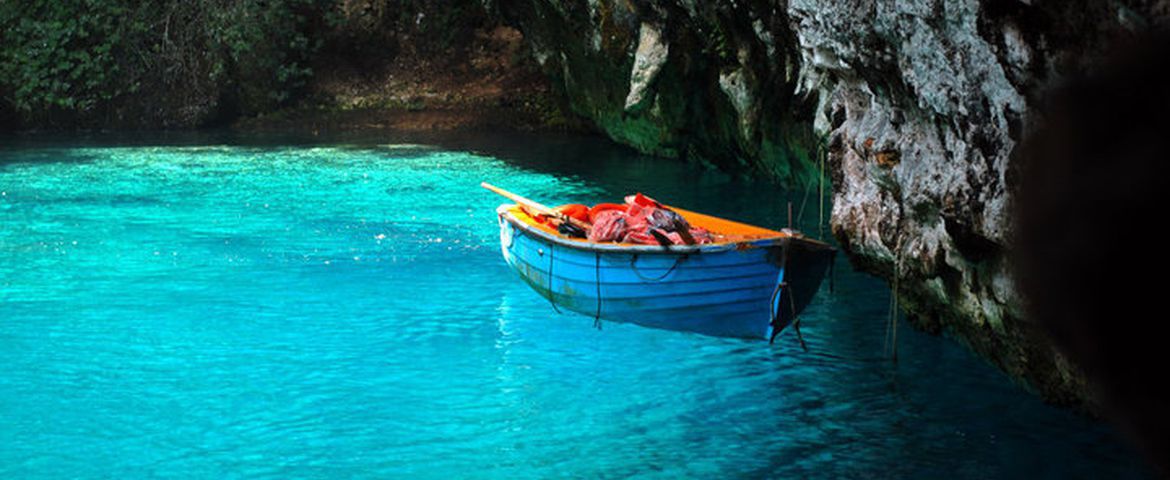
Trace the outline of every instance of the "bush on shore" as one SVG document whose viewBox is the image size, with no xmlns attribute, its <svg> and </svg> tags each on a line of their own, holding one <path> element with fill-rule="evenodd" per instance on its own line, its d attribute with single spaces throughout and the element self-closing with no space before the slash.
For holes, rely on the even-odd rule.
<svg viewBox="0 0 1170 480">
<path fill-rule="evenodd" d="M 469 0 L 215 0 L 0 0 L 0 125 L 18 128 L 69 128 L 186 127 L 212 124 L 275 110 L 301 98 L 316 71 L 348 57 L 391 56 L 407 47 L 417 51 L 438 50 L 459 44 L 485 17 L 480 2 Z"/>
</svg>

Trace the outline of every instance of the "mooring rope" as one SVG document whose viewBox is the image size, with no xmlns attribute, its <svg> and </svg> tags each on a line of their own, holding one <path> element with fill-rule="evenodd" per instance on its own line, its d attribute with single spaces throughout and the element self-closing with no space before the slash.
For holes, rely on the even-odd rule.
<svg viewBox="0 0 1170 480">
<path fill-rule="evenodd" d="M 808 353 L 808 349 L 799 328 L 800 320 L 796 313 L 795 306 L 795 298 L 790 288 L 787 291 L 790 301 L 790 309 L 793 320 L 793 327 L 799 341 L 804 351 Z"/>
<path fill-rule="evenodd" d="M 812 178 L 806 186 L 805 190 L 799 210 L 796 219 L 796 225 L 800 225 L 802 221 L 804 212 L 808 202 L 808 197 L 812 190 Z"/>
<path fill-rule="evenodd" d="M 553 281 L 553 267 L 555 262 L 554 260 L 555 244 L 549 244 L 549 257 L 548 280 L 548 287 L 547 287 L 549 294 L 548 299 L 553 308 L 558 314 L 562 314 L 555 301 L 555 294 L 552 287 Z"/>
<path fill-rule="evenodd" d="M 600 252 L 595 251 L 595 278 L 597 302 L 594 325 L 596 329 L 601 330 L 602 327 L 600 318 L 601 314 L 602 301 L 601 294 L 600 269 Z"/>
<path fill-rule="evenodd" d="M 827 155 L 827 150 L 824 139 L 818 139 L 816 148 L 817 162 L 817 175 L 815 179 L 810 178 L 808 183 L 805 188 L 805 193 L 797 217 L 797 225 L 801 223 L 807 202 L 807 198 L 812 189 L 812 183 L 817 182 L 818 200 L 818 232 L 820 236 L 824 236 L 824 179 L 825 158 Z"/>
<path fill-rule="evenodd" d="M 770 306 L 770 319 L 769 324 L 773 329 L 773 331 L 769 343 L 773 343 L 775 338 L 779 334 L 780 330 L 776 328 L 776 318 L 778 315 L 779 306 L 777 302 L 777 297 L 784 285 L 784 281 L 779 280 L 770 297 L 769 308 Z M 782 279 L 783 272 L 782 271 L 781 277 Z"/>
<path fill-rule="evenodd" d="M 507 228 L 508 234 L 508 240 L 507 245 L 503 246 L 505 250 L 511 250 L 512 245 L 514 244 L 516 232 L 515 228 L 508 224 L 505 224 Z M 501 222 L 503 222 L 502 215 L 501 216 Z"/>
<path fill-rule="evenodd" d="M 780 329 L 776 328 L 776 319 L 780 314 L 780 300 L 778 296 L 786 285 L 785 278 L 787 271 L 788 248 L 789 244 L 786 242 L 781 245 L 781 260 L 776 285 L 770 298 L 769 306 L 770 312 L 770 320 L 769 324 L 773 329 L 769 343 L 773 343 L 775 338 L 780 333 Z"/>
<path fill-rule="evenodd" d="M 636 266 L 636 262 L 638 258 L 638 254 L 634 254 L 631 258 L 631 269 L 637 277 L 646 282 L 657 282 L 662 280 L 669 276 L 681 263 L 684 260 L 688 257 L 687 253 L 677 257 L 672 266 L 662 275 L 656 278 L 649 278 L 642 275 Z"/>
<path fill-rule="evenodd" d="M 824 147 L 824 140 L 822 139 L 818 144 L 818 197 L 819 201 L 818 224 L 818 234 L 823 237 L 824 233 L 824 200 L 825 160 L 827 156 L 827 148 Z"/>
<path fill-rule="evenodd" d="M 897 245 L 898 250 L 895 254 L 895 258 L 893 276 L 889 313 L 887 324 L 885 346 L 884 351 L 889 354 L 892 361 L 897 362 L 897 327 L 900 301 L 899 294 L 901 258 L 900 240 Z"/>
<path fill-rule="evenodd" d="M 900 275 L 904 251 L 902 247 L 904 240 L 903 232 L 904 198 L 898 198 L 898 213 L 895 231 L 894 262 L 890 308 L 890 316 L 887 328 L 888 348 L 893 362 L 897 363 L 897 326 L 900 298 Z M 899 188 L 895 194 L 901 197 L 901 192 Z"/>
</svg>

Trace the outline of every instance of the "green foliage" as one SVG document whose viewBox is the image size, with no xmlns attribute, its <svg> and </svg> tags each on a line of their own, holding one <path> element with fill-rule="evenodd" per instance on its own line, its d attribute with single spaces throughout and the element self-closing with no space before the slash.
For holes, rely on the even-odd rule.
<svg viewBox="0 0 1170 480">
<path fill-rule="evenodd" d="M 311 26 L 324 23 L 332 2 L 327 0 L 239 0 L 215 11 L 209 23 L 211 48 L 226 53 L 219 68 L 231 71 L 234 82 L 239 88 L 241 107 L 244 113 L 255 113 L 268 110 L 285 103 L 304 86 L 313 73 L 309 65 L 312 56 L 321 46 L 321 40 L 312 38 Z"/>
<path fill-rule="evenodd" d="M 324 15 L 335 5 L 335 0 L 189 0 L 184 2 L 117 0 L 0 0 L 0 99 L 32 124 L 51 122 L 56 117 L 97 120 L 117 107 L 127 109 L 138 96 L 159 104 L 176 103 L 170 96 L 183 97 L 191 103 L 216 103 L 222 90 L 234 90 L 235 109 L 247 114 L 274 108 L 292 98 L 311 76 L 310 60 L 320 45 L 312 29 L 324 26 Z M 157 106 L 141 104 L 135 109 L 146 112 Z"/>
<path fill-rule="evenodd" d="M 476 28 L 486 23 L 487 15 L 481 0 L 345 0 L 325 15 L 327 24 L 338 38 L 332 39 L 333 53 L 345 56 L 377 57 L 389 53 L 399 53 L 400 47 L 414 54 L 441 55 L 452 49 L 469 44 Z"/>
<path fill-rule="evenodd" d="M 122 69 L 116 58 L 121 42 L 134 29 L 134 25 L 118 21 L 128 12 L 124 5 L 85 1 L 40 1 L 0 0 L 0 80 L 9 97 L 4 100 L 10 102 L 17 111 L 26 113 L 49 109 L 89 111 L 101 102 L 132 91 L 136 85 L 118 82 Z"/>
<path fill-rule="evenodd" d="M 474 30 L 486 20 L 480 0 L 0 0 L 0 121 L 14 113 L 27 126 L 193 126 L 213 119 L 267 112 L 285 106 L 303 96 L 316 68 L 345 62 L 375 69 L 408 47 L 414 55 L 441 56 L 470 43 Z"/>
<path fill-rule="evenodd" d="M 443 2 L 419 1 L 402 1 L 408 7 L 401 10 L 415 15 L 404 20 L 413 21 L 419 35 L 430 37 L 435 41 L 430 44 L 440 50 L 445 50 L 456 46 L 463 41 L 471 34 L 474 23 L 480 21 L 478 14 L 479 10 L 477 5 L 471 4 L 477 8 L 473 9 L 458 5 L 454 2 Z"/>
</svg>

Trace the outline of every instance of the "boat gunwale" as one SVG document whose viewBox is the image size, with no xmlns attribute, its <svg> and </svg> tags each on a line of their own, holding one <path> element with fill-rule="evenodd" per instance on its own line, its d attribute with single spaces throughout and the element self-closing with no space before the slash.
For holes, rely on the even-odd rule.
<svg viewBox="0 0 1170 480">
<path fill-rule="evenodd" d="M 513 215 L 510 211 L 518 206 L 515 204 L 502 204 L 497 209 L 498 217 L 525 233 L 554 244 L 585 251 L 606 253 L 647 254 L 677 254 L 718 253 L 739 250 L 779 246 L 794 242 L 802 243 L 818 249 L 837 250 L 831 244 L 806 237 L 800 233 L 793 234 L 782 232 L 776 236 L 744 241 L 735 241 L 696 245 L 673 245 L 669 246 L 651 245 L 638 245 L 576 241 L 546 232 L 526 223 Z"/>
</svg>

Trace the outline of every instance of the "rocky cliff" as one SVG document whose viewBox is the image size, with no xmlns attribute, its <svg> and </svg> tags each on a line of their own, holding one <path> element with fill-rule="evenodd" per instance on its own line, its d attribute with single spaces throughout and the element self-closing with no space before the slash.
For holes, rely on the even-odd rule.
<svg viewBox="0 0 1170 480">
<path fill-rule="evenodd" d="M 693 159 L 727 168 L 748 168 L 796 181 L 816 174 L 816 155 L 825 152 L 833 187 L 832 231 L 857 265 L 892 280 L 910 317 L 924 329 L 949 332 L 995 364 L 1054 402 L 1079 405 L 1091 400 L 1080 374 L 1064 360 L 1040 329 L 1025 317 L 1011 271 L 1012 212 L 1022 140 L 1042 120 L 1037 113 L 1046 93 L 1064 74 L 1090 68 L 1111 41 L 1164 23 L 1170 10 L 1164 3 L 1141 1 L 943 0 L 815 0 L 708 2 L 689 0 L 591 0 L 585 3 L 554 0 L 499 0 L 488 7 L 524 32 L 538 61 L 567 95 L 572 107 L 613 138 L 648 153 Z"/>
<path fill-rule="evenodd" d="M 530 42 L 536 59 L 564 90 L 574 111 L 588 118 L 612 138 L 647 153 L 700 160 L 728 169 L 765 171 L 789 179 L 802 179 L 816 172 L 807 160 L 815 155 L 816 141 L 810 121 L 816 102 L 806 101 L 796 89 L 800 64 L 799 50 L 782 8 L 760 2 L 718 6 L 713 2 L 635 2 L 603 0 L 584 2 L 558 1 L 502 0 L 493 6 L 499 16 L 521 29 Z"/>
</svg>

